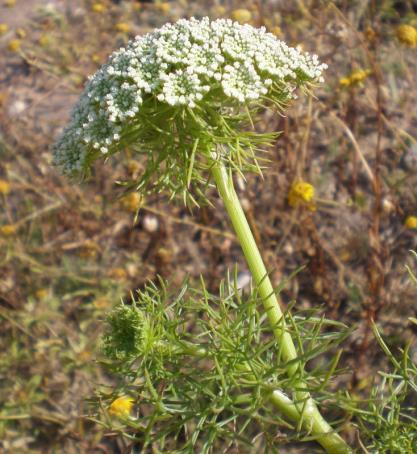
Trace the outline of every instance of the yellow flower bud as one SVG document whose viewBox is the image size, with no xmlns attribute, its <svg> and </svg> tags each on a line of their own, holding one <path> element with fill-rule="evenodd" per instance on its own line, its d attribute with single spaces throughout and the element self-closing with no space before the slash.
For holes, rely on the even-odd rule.
<svg viewBox="0 0 417 454">
<path fill-rule="evenodd" d="M 100 249 L 98 244 L 92 240 L 86 240 L 80 249 L 78 255 L 83 259 L 93 259 L 97 257 L 99 250 Z"/>
<path fill-rule="evenodd" d="M 358 85 L 364 82 L 366 79 L 371 73 L 371 71 L 367 69 L 366 70 L 362 69 L 358 69 L 353 71 L 350 75 L 346 77 L 342 77 L 339 81 L 339 84 L 343 87 L 349 87 L 353 86 Z"/>
<path fill-rule="evenodd" d="M 94 63 L 100 63 L 102 59 L 101 58 L 98 54 L 93 54 L 91 57 L 91 58 Z"/>
<path fill-rule="evenodd" d="M 231 14 L 231 18 L 236 21 L 240 23 L 246 23 L 250 22 L 252 18 L 252 14 L 249 10 L 245 9 L 235 9 Z"/>
<path fill-rule="evenodd" d="M 142 167 L 140 163 L 136 160 L 132 160 L 129 160 L 127 164 L 127 170 L 128 172 L 132 177 L 138 174 L 142 169 Z"/>
<path fill-rule="evenodd" d="M 0 23 L 0 36 L 6 33 L 9 29 L 9 28 L 8 24 L 4 23 Z"/>
<path fill-rule="evenodd" d="M 0 194 L 6 195 L 9 194 L 10 190 L 10 183 L 5 180 L 0 179 Z"/>
<path fill-rule="evenodd" d="M 109 413 L 113 415 L 122 418 L 124 418 L 128 417 L 133 407 L 134 403 L 134 402 L 133 398 L 127 396 L 123 396 L 118 398 L 112 402 L 109 408 Z"/>
<path fill-rule="evenodd" d="M 350 78 L 352 85 L 362 83 L 371 73 L 371 71 L 369 70 L 358 69 L 358 70 L 353 71 L 351 75 L 350 74 Z"/>
<path fill-rule="evenodd" d="M 417 216 L 416 216 L 411 215 L 407 217 L 404 224 L 406 228 L 411 229 L 417 229 Z"/>
<path fill-rule="evenodd" d="M 85 363 L 90 362 L 93 355 L 92 354 L 89 350 L 82 350 L 82 351 L 78 353 L 77 357 L 80 362 Z"/>
<path fill-rule="evenodd" d="M 121 204 L 123 208 L 127 211 L 131 212 L 136 213 L 142 204 L 143 200 L 143 198 L 139 193 L 135 192 L 131 192 L 125 196 L 121 199 Z"/>
<path fill-rule="evenodd" d="M 342 77 L 344 78 L 340 78 L 339 83 L 341 86 L 346 87 L 350 86 L 351 82 L 349 77 Z"/>
<path fill-rule="evenodd" d="M 279 26 L 275 26 L 271 28 L 270 32 L 276 36 L 276 37 L 281 38 L 283 34 L 282 35 L 282 31 L 280 27 Z"/>
<path fill-rule="evenodd" d="M 364 34 L 366 39 L 371 43 L 372 43 L 376 40 L 377 36 L 377 34 L 375 30 L 372 27 L 368 26 L 365 31 Z"/>
<path fill-rule="evenodd" d="M 39 288 L 35 293 L 35 295 L 36 299 L 40 301 L 43 300 L 47 298 L 49 294 L 49 290 L 45 288 Z"/>
<path fill-rule="evenodd" d="M 111 305 L 111 303 L 107 298 L 103 297 L 98 297 L 100 298 L 95 299 L 92 304 L 96 309 L 101 310 L 108 309 Z"/>
<path fill-rule="evenodd" d="M 296 207 L 301 204 L 302 205 L 309 205 L 313 206 L 314 190 L 314 186 L 309 183 L 305 182 L 301 180 L 302 181 L 297 181 L 292 184 L 289 191 L 288 196 L 288 204 L 292 207 Z"/>
<path fill-rule="evenodd" d="M 170 11 L 171 5 L 167 2 L 157 2 L 155 5 L 156 9 L 162 13 L 164 14 L 168 14 Z"/>
<path fill-rule="evenodd" d="M 15 225 L 9 224 L 7 224 L 0 227 L 0 235 L 6 237 L 10 237 L 15 235 L 17 231 L 17 227 Z"/>
<path fill-rule="evenodd" d="M 114 268 L 110 269 L 108 273 L 108 277 L 112 279 L 122 281 L 126 279 L 127 277 L 127 273 L 124 269 L 119 267 L 120 268 Z"/>
<path fill-rule="evenodd" d="M 123 33 L 129 33 L 131 29 L 130 25 L 128 23 L 120 22 L 115 25 L 115 29 L 120 32 Z"/>
<path fill-rule="evenodd" d="M 50 43 L 50 39 L 48 35 L 46 34 L 42 34 L 39 39 L 39 43 L 41 47 L 47 47 Z"/>
<path fill-rule="evenodd" d="M 23 39 L 23 37 L 24 39 L 27 35 L 26 31 L 22 28 L 18 28 L 17 30 L 16 28 L 16 33 L 18 37 Z"/>
<path fill-rule="evenodd" d="M 218 17 L 224 16 L 226 13 L 226 8 L 224 6 L 220 5 L 213 7 L 213 14 Z"/>
<path fill-rule="evenodd" d="M 403 24 L 399 26 L 398 26 L 395 32 L 398 40 L 402 43 L 409 47 L 416 47 L 417 45 L 417 29 L 411 25 Z"/>
<path fill-rule="evenodd" d="M 18 52 L 20 49 L 21 44 L 21 40 L 19 39 L 11 39 L 8 43 L 8 47 L 9 51 L 14 52 Z"/>
<path fill-rule="evenodd" d="M 93 12 L 98 13 L 104 13 L 107 9 L 105 5 L 101 3 L 97 2 L 93 4 L 91 8 Z"/>
</svg>

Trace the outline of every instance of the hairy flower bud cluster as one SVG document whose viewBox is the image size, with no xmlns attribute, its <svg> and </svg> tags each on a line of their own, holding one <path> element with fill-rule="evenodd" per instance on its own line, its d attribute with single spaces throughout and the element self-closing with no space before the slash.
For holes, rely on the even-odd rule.
<svg viewBox="0 0 417 454">
<path fill-rule="evenodd" d="M 143 128 L 142 115 L 149 115 L 149 104 L 155 112 L 168 106 L 180 106 L 191 109 L 213 105 L 217 110 L 242 103 L 250 103 L 260 98 L 267 97 L 274 86 L 279 88 L 282 99 L 289 99 L 297 85 L 320 80 L 322 72 L 326 65 L 320 64 L 316 56 L 289 47 L 263 28 L 258 29 L 249 25 L 222 19 L 212 21 L 207 18 L 199 20 L 193 18 L 189 20 L 182 19 L 174 24 L 167 24 L 154 32 L 130 41 L 127 46 L 112 54 L 109 60 L 89 81 L 79 101 L 72 114 L 71 121 L 54 148 L 54 161 L 67 174 L 76 174 L 85 171 L 91 162 L 101 154 L 106 155 L 117 150 L 122 141 L 137 124 Z"/>
</svg>

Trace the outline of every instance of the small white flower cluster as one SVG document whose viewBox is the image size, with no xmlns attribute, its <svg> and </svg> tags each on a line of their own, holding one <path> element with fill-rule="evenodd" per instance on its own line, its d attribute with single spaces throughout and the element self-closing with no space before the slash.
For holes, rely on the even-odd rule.
<svg viewBox="0 0 417 454">
<path fill-rule="evenodd" d="M 191 108 L 195 107 L 197 101 L 201 101 L 204 93 L 208 92 L 210 88 L 208 85 L 202 85 L 201 81 L 197 74 L 181 69 L 179 69 L 173 73 L 160 75 L 163 82 L 162 91 L 156 98 L 160 101 L 164 101 L 173 106 L 176 105 L 187 105 Z"/>
<path fill-rule="evenodd" d="M 249 62 L 242 62 L 236 61 L 231 65 L 226 65 L 224 68 L 224 72 L 222 78 L 222 85 L 224 93 L 228 96 L 236 99 L 241 102 L 245 102 L 247 100 L 255 100 L 261 95 L 265 95 L 268 91 L 268 87 L 272 84 L 272 80 L 268 78 L 263 80 L 257 72 L 253 65 Z"/>
<path fill-rule="evenodd" d="M 258 28 L 223 19 L 212 21 L 208 18 L 198 20 L 193 18 L 189 20 L 182 19 L 174 24 L 167 24 L 160 29 L 130 42 L 127 46 L 112 54 L 108 62 L 90 79 L 80 100 L 73 112 L 70 123 L 54 148 L 54 161 L 66 174 L 73 174 L 83 170 L 94 157 L 94 149 L 106 154 L 114 148 L 129 126 L 137 122 L 147 100 L 154 98 L 154 108 L 158 108 L 158 102 L 174 106 L 185 106 L 193 108 L 206 102 L 214 102 L 218 106 L 249 102 L 267 95 L 275 81 L 288 99 L 296 86 L 308 82 L 321 80 L 321 74 L 326 65 L 320 64 L 316 55 L 311 55 L 289 47 L 263 28 Z"/>
</svg>

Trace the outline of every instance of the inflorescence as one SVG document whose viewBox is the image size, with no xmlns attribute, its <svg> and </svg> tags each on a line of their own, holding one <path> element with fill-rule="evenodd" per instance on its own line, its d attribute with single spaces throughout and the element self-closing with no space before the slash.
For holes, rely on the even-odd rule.
<svg viewBox="0 0 417 454">
<path fill-rule="evenodd" d="M 326 65 L 320 64 L 317 57 L 288 46 L 263 28 L 255 28 L 249 25 L 222 19 L 212 21 L 207 17 L 200 20 L 194 18 L 180 20 L 174 24 L 168 24 L 142 37 L 137 37 L 122 48 L 111 55 L 108 62 L 90 79 L 78 103 L 75 107 L 70 121 L 54 148 L 54 162 L 68 175 L 85 174 L 92 162 L 99 157 L 111 154 L 125 146 L 147 144 L 152 128 L 159 128 L 160 112 L 166 112 L 171 123 L 178 115 L 178 109 L 187 110 L 213 123 L 213 116 L 204 113 L 212 108 L 225 117 L 236 112 L 236 108 L 267 100 L 279 105 L 292 98 L 296 87 L 321 80 L 321 74 Z M 202 131 L 207 125 L 201 125 Z"/>
</svg>

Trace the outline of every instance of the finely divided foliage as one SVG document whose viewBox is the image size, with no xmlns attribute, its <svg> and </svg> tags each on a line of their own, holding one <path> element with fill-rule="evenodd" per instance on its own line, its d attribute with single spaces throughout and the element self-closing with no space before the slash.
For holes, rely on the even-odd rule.
<svg viewBox="0 0 417 454">
<path fill-rule="evenodd" d="M 243 126 L 242 121 L 251 122 L 250 116 L 254 109 L 269 104 L 281 105 L 293 97 L 295 88 L 319 81 L 326 65 L 320 64 L 316 56 L 289 47 L 263 28 L 257 28 L 222 19 L 212 21 L 208 18 L 199 19 L 180 20 L 174 24 L 168 24 L 150 34 L 132 40 L 127 46 L 112 54 L 109 60 L 90 80 L 72 114 L 71 121 L 54 148 L 54 162 L 68 175 L 85 175 L 93 161 L 101 156 L 107 156 L 127 146 L 136 147 L 138 152 L 149 156 L 143 181 L 138 183 L 138 188 L 148 182 L 145 178 L 162 166 L 165 177 L 174 171 L 170 178 L 153 179 L 154 186 L 163 187 L 173 193 L 182 192 L 194 180 L 202 181 L 199 174 L 194 174 L 195 155 L 198 149 L 198 163 L 204 155 L 208 162 L 213 151 L 220 144 L 227 148 L 227 157 L 222 159 L 238 169 L 256 156 L 257 146 L 264 143 L 248 133 L 236 136 L 236 126 Z M 188 178 L 178 177 L 178 163 L 189 169 Z M 242 117 L 242 105 L 249 107 L 246 111 Z"/>
<path fill-rule="evenodd" d="M 278 425 L 289 428 L 288 424 L 269 402 L 271 394 L 276 390 L 290 390 L 300 386 L 299 379 L 286 376 L 286 364 L 279 359 L 280 341 L 270 338 L 270 329 L 261 312 L 259 296 L 255 290 L 244 295 L 237 289 L 237 272 L 234 278 L 228 277 L 221 285 L 217 296 L 208 292 L 203 281 L 200 288 L 192 288 L 186 284 L 174 294 L 167 290 L 166 284 L 161 279 L 157 284 L 149 282 L 131 305 L 120 305 L 107 316 L 108 329 L 104 339 L 104 350 L 109 370 L 119 378 L 119 387 L 113 397 L 127 394 L 136 396 L 140 417 L 129 421 L 130 428 L 135 430 L 135 438 L 141 446 L 154 445 L 162 452 L 184 453 L 207 452 L 223 452 L 231 441 L 243 452 L 250 452 L 256 438 L 260 451 L 275 452 L 278 443 L 274 435 Z M 298 343 L 303 355 L 303 362 L 311 362 L 325 351 L 334 349 L 350 332 L 343 324 L 323 319 L 315 310 L 298 313 L 292 320 L 288 315 L 288 328 Z M 309 387 L 325 390 L 330 371 L 336 366 L 320 360 L 309 374 Z M 286 432 L 287 440 L 302 438 L 306 433 L 300 429 Z"/>
</svg>

